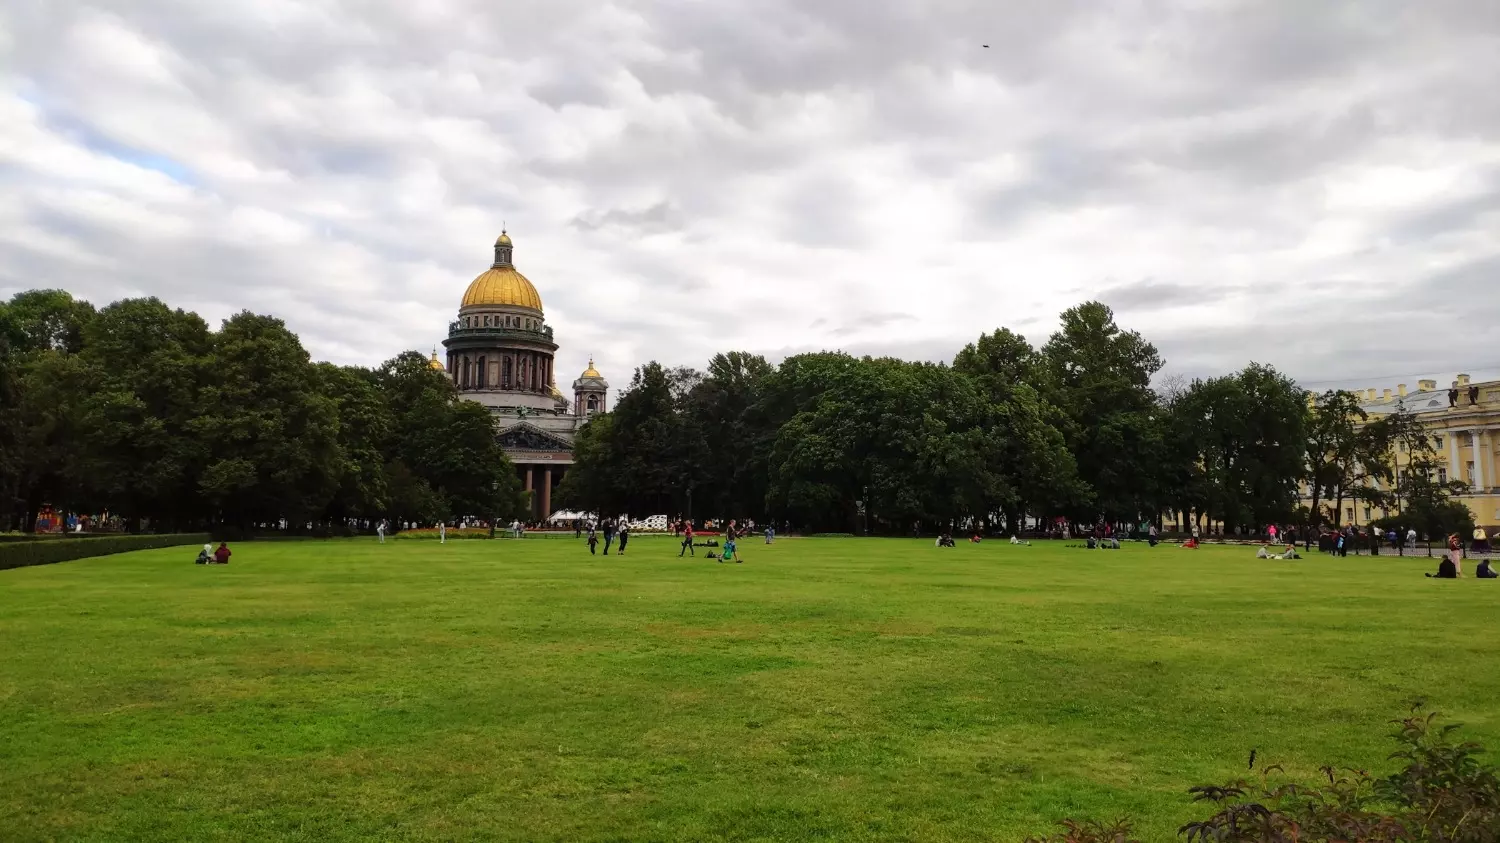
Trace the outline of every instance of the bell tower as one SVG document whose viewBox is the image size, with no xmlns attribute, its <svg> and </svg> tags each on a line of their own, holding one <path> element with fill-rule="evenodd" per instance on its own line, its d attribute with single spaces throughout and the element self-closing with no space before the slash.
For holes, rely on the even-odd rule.
<svg viewBox="0 0 1500 843">
<path fill-rule="evenodd" d="M 587 368 L 573 384 L 575 399 L 573 410 L 575 415 L 585 418 L 595 414 L 607 412 L 607 393 L 609 386 L 607 382 L 596 368 L 591 357 Z"/>
</svg>

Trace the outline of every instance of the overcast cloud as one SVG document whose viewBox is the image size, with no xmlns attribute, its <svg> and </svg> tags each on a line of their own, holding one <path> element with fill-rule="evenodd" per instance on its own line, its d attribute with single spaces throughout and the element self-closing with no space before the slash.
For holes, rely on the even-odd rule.
<svg viewBox="0 0 1500 843">
<path fill-rule="evenodd" d="M 617 387 L 645 360 L 701 366 L 715 350 L 747 349 L 772 355 L 825 347 L 944 360 L 978 334 L 1005 325 L 1043 343 L 1062 308 L 1097 296 L 1161 347 L 1171 372 L 1213 375 L 1259 359 L 1311 383 L 1390 386 L 1402 375 L 1500 368 L 1500 4 L 1492 0 L 1165 2 L 750 0 L 635 2 L 436 0 L 406 3 L 347 0 L 12 0 L 0 6 L 0 296 L 31 287 L 61 287 L 96 302 L 152 294 L 216 321 L 243 308 L 284 317 L 316 358 L 366 365 L 441 341 L 467 283 L 486 267 L 503 220 L 516 241 L 516 264 L 538 287 L 558 336 L 560 382 L 593 356 Z"/>
</svg>

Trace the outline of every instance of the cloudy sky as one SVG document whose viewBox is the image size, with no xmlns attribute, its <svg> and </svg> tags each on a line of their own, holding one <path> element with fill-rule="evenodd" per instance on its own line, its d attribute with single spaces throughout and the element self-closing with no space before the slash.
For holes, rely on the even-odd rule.
<svg viewBox="0 0 1500 843">
<path fill-rule="evenodd" d="M 1500 369 L 1500 4 L 1489 0 L 994 2 L 943 0 L 421 0 L 12 0 L 0 5 L 0 296 L 31 287 L 62 287 L 96 302 L 152 294 L 216 321 L 243 308 L 283 316 L 317 358 L 365 365 L 440 341 L 468 282 L 488 265 L 503 220 L 516 240 L 516 265 L 537 284 L 560 342 L 559 376 L 582 369 L 591 353 L 618 386 L 645 359 L 701 366 L 715 350 L 748 349 L 772 356 L 825 347 L 942 360 L 981 332 L 1005 325 L 1042 343 L 1065 306 L 1099 297 L 1161 347 L 1174 373 L 1215 374 L 1257 359 L 1305 380 L 1387 386 L 1407 375 Z"/>
</svg>

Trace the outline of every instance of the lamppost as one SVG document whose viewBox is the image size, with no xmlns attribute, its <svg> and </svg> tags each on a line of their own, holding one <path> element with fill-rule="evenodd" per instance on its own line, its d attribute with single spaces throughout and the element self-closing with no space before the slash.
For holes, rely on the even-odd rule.
<svg viewBox="0 0 1500 843">
<path fill-rule="evenodd" d="M 864 531 L 865 537 L 869 537 L 869 518 L 870 502 L 868 485 L 863 487 L 863 501 Z"/>
<path fill-rule="evenodd" d="M 693 523 L 692 496 L 693 487 L 690 481 L 686 490 L 686 520 L 690 527 Z"/>
<path fill-rule="evenodd" d="M 492 494 L 491 501 L 491 510 L 492 510 L 489 529 L 489 538 L 494 539 L 496 530 L 496 521 L 498 517 L 498 502 L 497 498 L 498 492 L 498 480 L 492 480 L 491 487 Z"/>
</svg>

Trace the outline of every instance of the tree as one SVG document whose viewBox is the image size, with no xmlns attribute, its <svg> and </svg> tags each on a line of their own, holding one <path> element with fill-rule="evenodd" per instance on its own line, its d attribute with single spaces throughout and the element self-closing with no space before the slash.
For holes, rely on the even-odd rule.
<svg viewBox="0 0 1500 843">
<path fill-rule="evenodd" d="M 213 338 L 215 380 L 204 392 L 204 415 L 193 424 L 209 446 L 212 457 L 198 483 L 205 497 L 221 514 L 222 520 L 244 527 L 285 517 L 292 523 L 303 523 L 323 512 L 337 490 L 344 458 L 340 452 L 336 401 L 320 393 L 309 359 L 298 338 L 279 319 L 243 312 L 227 320 Z"/>
<path fill-rule="evenodd" d="M 87 498 L 86 478 L 78 445 L 87 431 L 83 399 L 96 389 L 97 373 L 77 355 L 49 349 L 27 355 L 18 362 L 16 382 L 17 403 L 12 407 L 14 454 L 8 461 L 13 472 L 13 496 L 21 503 L 22 530 L 34 533 L 37 517 L 43 505 L 49 503 L 64 511 Z"/>
<path fill-rule="evenodd" d="M 681 458 L 702 464 L 696 471 L 690 463 L 679 470 L 703 485 L 704 492 L 695 498 L 695 505 L 720 515 L 755 516 L 765 513 L 766 474 L 756 459 L 758 449 L 771 433 L 755 410 L 761 384 L 773 370 L 762 356 L 740 352 L 717 355 L 710 361 L 706 375 L 679 404 L 683 428 Z"/>
<path fill-rule="evenodd" d="M 333 400 L 339 417 L 338 440 L 341 461 L 339 486 L 328 506 L 326 516 L 335 523 L 392 511 L 392 480 L 387 469 L 388 453 L 394 445 L 395 413 L 382 392 L 376 374 L 368 369 L 322 363 L 315 365 L 315 375 L 321 392 Z"/>
<path fill-rule="evenodd" d="M 126 518 L 133 532 L 143 517 L 162 522 L 202 520 L 207 514 L 194 480 L 201 475 L 208 460 L 207 444 L 194 428 L 195 420 L 205 412 L 204 389 L 212 374 L 212 340 L 206 324 L 195 314 L 171 309 L 157 299 L 122 300 L 102 309 L 84 328 L 81 355 L 97 371 L 97 385 L 84 399 L 87 432 L 79 444 L 86 454 L 86 468 L 99 501 Z"/>
<path fill-rule="evenodd" d="M 1298 482 L 1304 475 L 1306 405 L 1296 384 L 1272 368 L 1253 363 L 1236 375 L 1193 382 L 1172 405 L 1173 447 L 1189 457 L 1187 488 L 1195 510 L 1216 516 L 1227 526 L 1253 529 L 1260 524 L 1287 521 L 1295 507 Z"/>
<path fill-rule="evenodd" d="M 15 348 L 22 352 L 54 351 L 72 354 L 81 351 L 84 340 L 84 329 L 94 316 L 94 307 L 87 302 L 76 300 L 67 292 L 59 290 L 33 290 L 15 294 L 10 300 L 8 307 L 14 330 L 19 336 Z"/>
<path fill-rule="evenodd" d="M 422 355 L 409 351 L 385 363 L 375 376 L 392 416 L 392 431 L 387 453 L 386 481 L 391 491 L 386 515 L 394 520 L 427 523 L 446 518 L 470 516 L 482 519 L 518 517 L 526 510 L 516 471 L 498 444 L 490 411 L 481 405 L 460 398 L 448 378 L 432 370 Z"/>
<path fill-rule="evenodd" d="M 1329 390 L 1314 399 L 1307 428 L 1307 476 L 1311 492 L 1310 529 L 1315 533 L 1323 520 L 1319 501 L 1330 497 L 1333 504 L 1333 525 L 1340 525 L 1344 498 L 1369 501 L 1373 504 L 1390 503 L 1389 483 L 1394 478 L 1392 428 L 1386 419 L 1371 421 L 1354 394 L 1337 390 Z M 1387 488 L 1382 490 L 1375 483 L 1386 482 Z"/>
<path fill-rule="evenodd" d="M 1163 446 L 1164 425 L 1150 387 L 1150 379 L 1164 365 L 1155 348 L 1134 331 L 1123 331 L 1115 322 L 1111 309 L 1099 302 L 1088 302 L 1063 312 L 1059 329 L 1042 349 L 1042 369 L 1046 378 L 1046 398 L 1061 409 L 1066 422 L 1063 433 L 1090 493 L 1085 506 L 1074 507 L 1074 516 L 1089 520 L 1100 515 L 1110 519 L 1135 519 L 1143 513 L 1155 515 L 1162 496 L 1158 465 Z"/>
</svg>

